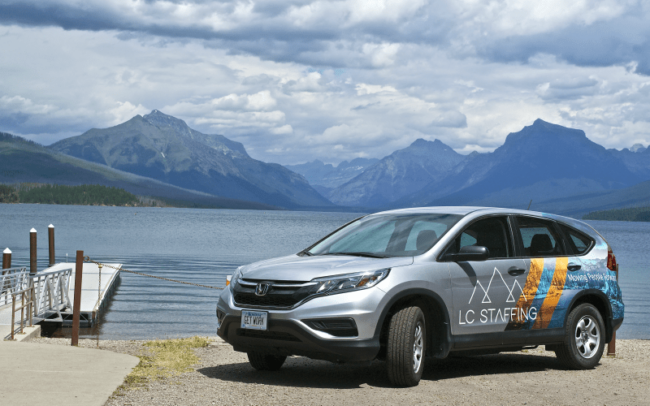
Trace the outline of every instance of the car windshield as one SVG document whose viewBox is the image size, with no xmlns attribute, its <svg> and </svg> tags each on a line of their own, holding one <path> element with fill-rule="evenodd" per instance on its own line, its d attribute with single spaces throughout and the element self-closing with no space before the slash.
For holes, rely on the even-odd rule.
<svg viewBox="0 0 650 406">
<path fill-rule="evenodd" d="M 353 222 L 316 244 L 310 249 L 302 252 L 307 255 L 348 255 L 374 257 L 391 257 L 419 255 L 429 250 L 462 216 L 449 214 L 421 214 L 399 215 L 371 215 Z"/>
</svg>

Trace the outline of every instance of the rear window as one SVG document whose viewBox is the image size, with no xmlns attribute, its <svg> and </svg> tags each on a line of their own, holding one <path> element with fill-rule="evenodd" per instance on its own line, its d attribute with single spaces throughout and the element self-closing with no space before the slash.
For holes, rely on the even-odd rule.
<svg viewBox="0 0 650 406">
<path fill-rule="evenodd" d="M 583 233 L 580 232 L 562 224 L 559 224 L 561 229 L 567 237 L 568 248 L 573 252 L 571 253 L 578 255 L 586 253 L 591 247 L 594 242 L 592 239 Z"/>
<path fill-rule="evenodd" d="M 560 236 L 554 227 L 554 223 L 550 221 L 527 217 L 517 217 L 517 222 L 522 243 L 523 243 L 524 255 L 528 257 L 544 257 L 561 256 L 566 255 Z"/>
</svg>

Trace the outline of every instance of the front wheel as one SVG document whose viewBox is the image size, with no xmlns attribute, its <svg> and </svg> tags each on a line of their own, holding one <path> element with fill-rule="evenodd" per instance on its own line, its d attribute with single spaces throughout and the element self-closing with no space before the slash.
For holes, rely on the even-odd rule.
<svg viewBox="0 0 650 406">
<path fill-rule="evenodd" d="M 257 370 L 272 371 L 276 371 L 280 369 L 284 363 L 287 357 L 285 356 L 279 356 L 257 352 L 256 351 L 252 351 L 247 353 L 249 361 L 252 367 Z"/>
<path fill-rule="evenodd" d="M 423 373 L 426 347 L 426 327 L 424 314 L 420 308 L 415 306 L 402 309 L 393 316 L 390 322 L 386 358 L 389 379 L 393 385 L 407 387 L 418 385 Z"/>
<path fill-rule="evenodd" d="M 605 330 L 602 317 L 597 309 L 591 304 L 586 303 L 580 305 L 570 312 L 567 323 L 564 343 L 556 347 L 555 352 L 558 359 L 567 367 L 571 369 L 589 369 L 595 367 L 601 359 L 604 350 L 605 340 Z"/>
</svg>

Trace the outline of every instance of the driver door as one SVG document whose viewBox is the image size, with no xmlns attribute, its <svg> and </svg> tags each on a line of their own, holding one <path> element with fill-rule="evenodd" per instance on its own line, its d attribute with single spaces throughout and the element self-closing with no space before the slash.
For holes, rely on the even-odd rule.
<svg viewBox="0 0 650 406">
<path fill-rule="evenodd" d="M 526 269 L 524 259 L 515 257 L 512 231 L 508 216 L 493 216 L 477 220 L 468 226 L 448 247 L 445 254 L 457 253 L 464 246 L 482 246 L 487 248 L 489 252 L 488 259 L 484 261 L 468 261 L 450 262 L 449 266 L 453 297 L 452 334 L 456 336 L 465 336 L 468 346 L 473 341 L 470 335 L 486 333 L 502 333 L 513 317 L 521 317 L 515 307 L 526 281 Z"/>
</svg>

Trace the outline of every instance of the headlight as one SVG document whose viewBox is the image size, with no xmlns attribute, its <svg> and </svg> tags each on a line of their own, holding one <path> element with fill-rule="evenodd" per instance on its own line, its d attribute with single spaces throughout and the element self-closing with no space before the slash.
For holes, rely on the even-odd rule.
<svg viewBox="0 0 650 406">
<path fill-rule="evenodd" d="M 234 289 L 234 288 L 238 281 L 241 277 L 241 270 L 242 266 L 241 266 L 236 269 L 236 270 L 232 275 L 228 275 L 226 278 L 226 286 L 231 288 L 231 290 Z"/>
<path fill-rule="evenodd" d="M 310 287 L 311 295 L 320 295 L 341 293 L 370 288 L 376 285 L 388 276 L 390 269 L 386 268 L 381 270 L 336 276 L 315 279 L 311 281 L 317 283 Z"/>
</svg>

